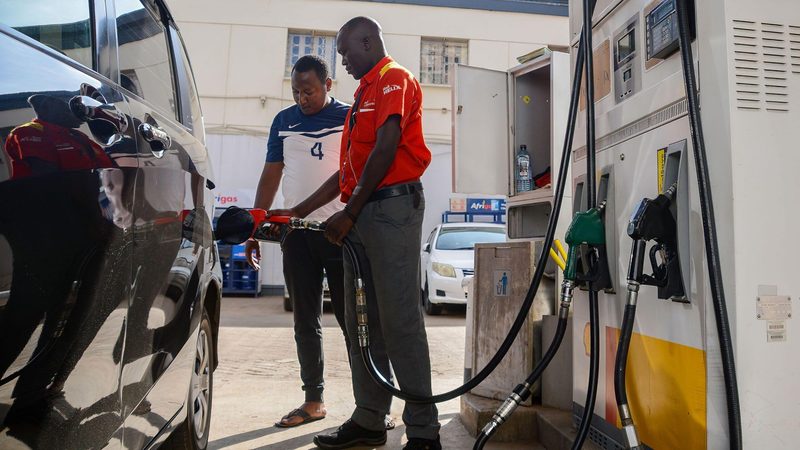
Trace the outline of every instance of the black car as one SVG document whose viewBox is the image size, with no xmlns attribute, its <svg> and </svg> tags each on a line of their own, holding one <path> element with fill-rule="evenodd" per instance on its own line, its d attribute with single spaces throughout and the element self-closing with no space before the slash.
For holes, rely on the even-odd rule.
<svg viewBox="0 0 800 450">
<path fill-rule="evenodd" d="M 177 28 L 164 2 L 157 0 L 5 0 L 0 15 L 0 227 L 0 448 L 85 449 L 112 448 L 152 448 L 167 445 L 183 448 L 207 447 L 221 297 L 221 274 L 209 216 L 213 210 L 212 177 L 199 102 L 188 58 Z"/>
</svg>

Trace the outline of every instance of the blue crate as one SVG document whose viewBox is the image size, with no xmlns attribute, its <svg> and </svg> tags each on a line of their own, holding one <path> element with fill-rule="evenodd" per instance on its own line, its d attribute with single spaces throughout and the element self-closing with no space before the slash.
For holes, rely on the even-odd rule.
<svg viewBox="0 0 800 450">
<path fill-rule="evenodd" d="M 219 250 L 221 267 L 223 274 L 223 294 L 241 294 L 258 295 L 260 291 L 260 287 L 258 281 L 258 272 L 249 266 L 245 258 L 245 245 L 239 245 L 231 246 L 229 245 L 220 245 Z"/>
</svg>

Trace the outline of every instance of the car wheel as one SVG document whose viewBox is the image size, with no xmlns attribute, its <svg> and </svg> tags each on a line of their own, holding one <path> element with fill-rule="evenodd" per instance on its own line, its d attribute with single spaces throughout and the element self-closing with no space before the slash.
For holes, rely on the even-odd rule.
<svg viewBox="0 0 800 450">
<path fill-rule="evenodd" d="M 284 297 L 283 303 L 283 307 L 286 312 L 292 312 L 293 310 L 293 303 L 290 297 Z"/>
<path fill-rule="evenodd" d="M 212 402 L 213 384 L 213 362 L 216 358 L 214 351 L 210 321 L 206 312 L 204 310 L 195 348 L 195 357 L 187 402 L 187 416 L 184 422 L 177 427 L 163 447 L 177 449 L 205 450 L 208 445 Z"/>
<path fill-rule="evenodd" d="M 440 315 L 442 311 L 442 306 L 437 304 L 432 303 L 430 300 L 429 289 L 427 283 L 426 283 L 422 294 L 422 298 L 423 304 L 425 311 L 428 315 Z"/>
</svg>

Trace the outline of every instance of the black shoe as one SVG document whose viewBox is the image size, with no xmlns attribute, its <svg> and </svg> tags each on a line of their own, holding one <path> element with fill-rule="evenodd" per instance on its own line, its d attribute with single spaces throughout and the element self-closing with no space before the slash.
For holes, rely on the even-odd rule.
<svg viewBox="0 0 800 450">
<path fill-rule="evenodd" d="M 316 446 L 320 448 L 333 450 L 338 449 L 345 449 L 357 446 L 380 446 L 386 444 L 387 435 L 385 430 L 375 431 L 366 429 L 360 426 L 351 420 L 347 420 L 344 424 L 339 427 L 336 431 L 330 434 L 321 434 L 314 437 L 313 441 Z"/>
<path fill-rule="evenodd" d="M 403 448 L 403 450 L 441 450 L 442 448 L 439 436 L 437 436 L 435 440 L 428 439 L 414 438 L 410 438 L 406 445 Z"/>
</svg>

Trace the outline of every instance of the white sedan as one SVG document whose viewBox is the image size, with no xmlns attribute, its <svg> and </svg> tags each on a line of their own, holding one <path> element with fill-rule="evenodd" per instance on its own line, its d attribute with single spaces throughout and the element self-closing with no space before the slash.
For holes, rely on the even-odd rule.
<svg viewBox="0 0 800 450">
<path fill-rule="evenodd" d="M 471 223 L 448 223 L 437 225 L 423 245 L 421 255 L 421 297 L 426 313 L 433 315 L 440 314 L 444 304 L 466 304 L 466 293 L 461 284 L 464 276 L 474 275 L 474 247 L 476 243 L 493 243 L 506 241 L 506 230 L 503 224 Z"/>
</svg>

